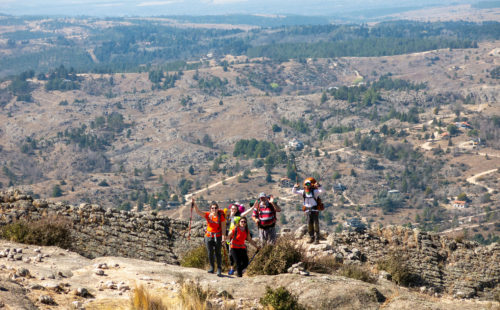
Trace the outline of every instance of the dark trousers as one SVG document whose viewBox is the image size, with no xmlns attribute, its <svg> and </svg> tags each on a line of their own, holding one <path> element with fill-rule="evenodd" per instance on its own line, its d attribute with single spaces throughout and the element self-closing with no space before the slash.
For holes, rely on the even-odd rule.
<svg viewBox="0 0 500 310">
<path fill-rule="evenodd" d="M 242 277 L 243 271 L 248 266 L 249 262 L 249 260 L 246 249 L 236 249 L 232 248 L 230 252 L 232 257 L 236 264 L 236 268 L 238 277 Z"/>
<path fill-rule="evenodd" d="M 223 237 L 206 237 L 205 235 L 205 239 L 204 239 L 207 250 L 209 262 L 210 264 L 211 270 L 214 270 L 214 256 L 216 257 L 218 270 L 222 270 L 221 266 L 222 266 L 221 250 L 222 238 Z"/>
<path fill-rule="evenodd" d="M 308 226 L 308 232 L 310 236 L 310 237 L 314 237 L 315 233 L 317 238 L 319 239 L 320 234 L 319 233 L 319 212 L 309 212 L 308 214 L 307 212 Z"/>
</svg>

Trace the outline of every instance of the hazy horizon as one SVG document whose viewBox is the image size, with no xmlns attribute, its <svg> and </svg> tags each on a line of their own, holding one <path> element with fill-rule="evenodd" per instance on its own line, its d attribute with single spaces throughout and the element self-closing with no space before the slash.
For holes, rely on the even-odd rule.
<svg viewBox="0 0 500 310">
<path fill-rule="evenodd" d="M 471 0 L 446 0 L 442 1 L 432 0 L 423 0 L 417 3 L 409 0 L 387 0 L 383 1 L 369 0 L 341 0 L 337 1 L 311 0 L 304 5 L 304 1 L 294 0 L 285 1 L 279 0 L 272 0 L 268 1 L 262 0 L 92 0 L 88 1 L 82 0 L 32 0 L 27 3 L 14 0 L 0 0 L 0 13 L 11 15 L 52 15 L 79 16 L 83 15 L 100 17 L 178 15 L 225 15 L 229 14 L 294 15 L 307 15 L 334 16 L 338 17 L 351 12 L 376 10 L 393 9 L 417 8 L 433 6 L 444 6 L 452 4 L 469 4 L 479 2 Z"/>
</svg>

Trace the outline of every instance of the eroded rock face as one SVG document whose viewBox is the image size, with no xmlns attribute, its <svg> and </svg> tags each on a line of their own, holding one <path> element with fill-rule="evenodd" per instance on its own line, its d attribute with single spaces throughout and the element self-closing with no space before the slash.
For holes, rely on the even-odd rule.
<svg viewBox="0 0 500 310">
<path fill-rule="evenodd" d="M 426 291 L 449 294 L 458 298 L 469 298 L 480 296 L 492 299 L 495 289 L 500 283 L 500 245 L 496 243 L 486 246 L 481 246 L 477 242 L 465 241 L 459 242 L 440 235 L 407 228 L 399 226 L 389 226 L 382 229 L 361 234 L 350 232 L 329 235 L 326 242 L 331 248 L 322 252 L 334 256 L 338 261 L 342 260 L 344 264 L 363 263 L 374 265 L 397 256 L 404 262 L 404 266 L 413 277 L 413 285 L 427 287 Z M 316 248 L 310 247 L 309 251 L 319 254 Z"/>
<path fill-rule="evenodd" d="M 71 249 L 84 256 L 91 258 L 103 256 L 118 256 L 156 261 L 174 264 L 178 264 L 178 258 L 180 254 L 187 250 L 189 245 L 186 238 L 188 226 L 188 222 L 175 220 L 162 216 L 156 216 L 148 212 L 135 213 L 113 209 L 106 210 L 98 205 L 82 204 L 78 206 L 67 205 L 60 203 L 53 203 L 43 200 L 34 200 L 29 195 L 25 195 L 16 190 L 7 192 L 0 192 L 0 226 L 19 220 L 33 221 L 43 218 L 57 217 L 70 223 L 72 228 L 71 234 L 72 244 Z M 196 242 L 201 242 L 203 231 L 201 225 L 194 225 L 191 232 L 191 238 Z"/>
</svg>

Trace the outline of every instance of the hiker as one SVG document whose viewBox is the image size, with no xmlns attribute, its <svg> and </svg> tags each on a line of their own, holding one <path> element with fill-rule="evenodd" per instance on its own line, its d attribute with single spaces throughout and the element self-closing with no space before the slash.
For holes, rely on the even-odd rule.
<svg viewBox="0 0 500 310">
<path fill-rule="evenodd" d="M 214 256 L 216 257 L 217 263 L 217 276 L 222 276 L 222 267 L 221 246 L 226 237 L 224 232 L 226 231 L 226 220 L 223 211 L 219 209 L 217 203 L 213 201 L 210 205 L 210 212 L 204 212 L 200 211 L 193 198 L 192 201 L 192 206 L 195 210 L 197 214 L 206 219 L 207 223 L 207 227 L 204 240 L 207 250 L 210 266 L 208 273 L 214 273 Z"/>
<path fill-rule="evenodd" d="M 292 190 L 293 194 L 301 195 L 303 198 L 303 211 L 306 213 L 308 221 L 308 228 L 309 238 L 308 243 L 313 243 L 318 244 L 320 239 L 319 220 L 319 214 L 318 203 L 319 195 L 324 192 L 320 184 L 318 184 L 314 178 L 307 178 L 304 182 L 304 189 L 299 191 L 299 184 L 295 184 Z"/>
<path fill-rule="evenodd" d="M 274 244 L 277 237 L 275 229 L 276 217 L 276 213 L 281 211 L 281 208 L 275 203 L 272 195 L 268 197 L 264 192 L 259 194 L 258 200 L 255 201 L 253 208 L 253 212 L 252 219 L 258 226 L 259 238 L 263 244 L 267 243 Z"/>
<path fill-rule="evenodd" d="M 241 217 L 236 227 L 231 230 L 228 237 L 231 241 L 231 251 L 230 249 L 231 256 L 235 262 L 238 277 L 242 277 L 243 270 L 247 268 L 249 261 L 248 255 L 245 243 L 246 240 L 253 245 L 259 251 L 259 247 L 251 237 L 248 227 L 246 217 Z"/>
<path fill-rule="evenodd" d="M 238 224 L 241 218 L 245 216 L 252 211 L 252 208 L 248 209 L 250 210 L 245 210 L 245 207 L 237 202 L 235 203 L 230 205 L 229 212 L 230 210 L 229 216 L 227 216 L 228 221 L 229 225 L 229 229 L 226 231 L 226 235 L 234 229 Z M 229 275 L 233 275 L 235 270 L 235 268 L 234 270 L 235 262 L 232 255 L 230 255 L 230 269 L 228 272 Z M 226 238 L 227 241 L 226 244 L 227 249 L 230 250 L 230 246 L 231 242 L 229 238 Z M 228 226 L 227 224 L 226 227 Z"/>
</svg>

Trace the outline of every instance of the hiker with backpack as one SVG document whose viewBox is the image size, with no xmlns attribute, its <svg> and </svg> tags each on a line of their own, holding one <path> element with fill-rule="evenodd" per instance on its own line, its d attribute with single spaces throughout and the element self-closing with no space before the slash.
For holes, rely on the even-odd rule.
<svg viewBox="0 0 500 310">
<path fill-rule="evenodd" d="M 252 208 L 245 210 L 245 207 L 237 202 L 230 205 L 229 210 L 230 214 L 227 216 L 227 221 L 229 224 L 229 228 L 226 232 L 226 236 L 230 232 L 236 227 L 237 227 L 239 222 L 241 218 L 245 216 L 252 211 Z M 234 260 L 232 255 L 230 255 L 230 269 L 228 272 L 229 275 L 233 275 L 235 270 L 234 268 L 235 264 L 235 260 Z M 227 241 L 225 246 L 227 247 L 228 251 L 230 250 L 231 240 L 228 238 L 226 238 Z"/>
<path fill-rule="evenodd" d="M 302 195 L 303 199 L 303 210 L 307 216 L 309 238 L 308 243 L 318 244 L 320 239 L 319 220 L 319 212 L 324 208 L 319 195 L 324 192 L 320 184 L 318 184 L 314 178 L 307 178 L 304 182 L 304 189 L 299 191 L 299 184 L 295 184 L 292 190 L 292 194 Z"/>
<path fill-rule="evenodd" d="M 276 213 L 281 212 L 281 208 L 275 203 L 272 195 L 268 196 L 263 192 L 259 194 L 258 200 L 256 200 L 253 207 L 253 211 L 252 220 L 257 224 L 259 233 L 259 238 L 263 244 L 267 243 L 274 244 L 276 241 L 277 237 L 275 229 L 275 225 L 277 218 Z"/>
<path fill-rule="evenodd" d="M 242 278 L 243 270 L 247 268 L 249 261 L 248 255 L 245 243 L 247 241 L 253 245 L 259 251 L 259 247 L 251 237 L 247 223 L 247 217 L 241 217 L 237 225 L 229 233 L 228 237 L 231 241 L 230 247 L 231 247 L 230 253 L 236 265 L 237 276 Z"/>
<path fill-rule="evenodd" d="M 193 198 L 192 201 L 192 206 L 197 214 L 206 219 L 207 223 L 207 227 L 204 239 L 207 250 L 210 266 L 208 273 L 214 273 L 214 255 L 217 261 L 217 276 L 222 276 L 222 261 L 221 250 L 222 242 L 225 241 L 226 221 L 223 210 L 219 210 L 218 204 L 215 202 L 210 203 L 210 212 L 204 212 L 200 211 Z"/>
</svg>

